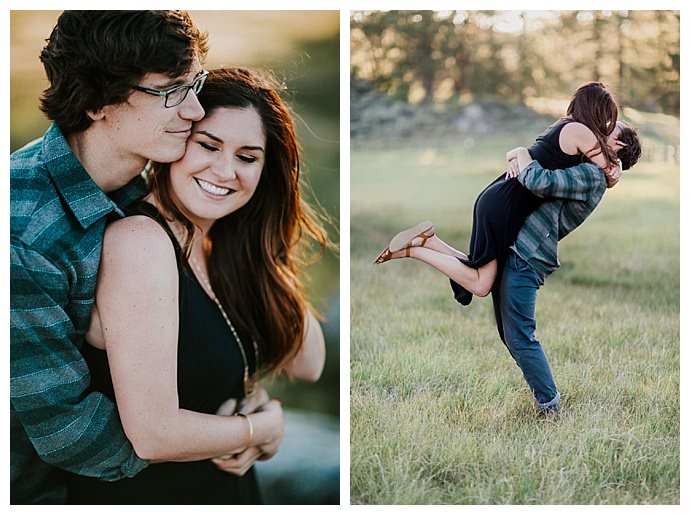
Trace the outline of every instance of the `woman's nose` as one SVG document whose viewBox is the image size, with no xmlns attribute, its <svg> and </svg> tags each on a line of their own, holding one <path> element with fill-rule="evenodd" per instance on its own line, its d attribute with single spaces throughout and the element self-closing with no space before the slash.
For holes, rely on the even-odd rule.
<svg viewBox="0 0 690 515">
<path fill-rule="evenodd" d="M 232 165 L 232 160 L 230 156 L 224 156 L 220 155 L 215 161 L 212 167 L 213 173 L 221 179 L 226 180 L 231 180 L 236 178 L 236 174 Z"/>
</svg>

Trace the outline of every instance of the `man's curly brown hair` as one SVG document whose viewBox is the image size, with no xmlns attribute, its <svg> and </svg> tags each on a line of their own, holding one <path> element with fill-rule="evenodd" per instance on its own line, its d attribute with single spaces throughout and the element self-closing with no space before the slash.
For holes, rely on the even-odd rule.
<svg viewBox="0 0 690 515">
<path fill-rule="evenodd" d="M 627 145 L 617 151 L 617 156 L 621 161 L 623 170 L 628 170 L 638 162 L 642 152 L 641 144 L 637 130 L 620 121 L 621 127 L 621 132 L 617 139 Z"/>
<path fill-rule="evenodd" d="M 196 58 L 202 63 L 208 51 L 206 34 L 199 31 L 186 11 L 64 11 L 59 18 L 40 56 L 44 66 L 50 85 L 42 94 L 41 109 L 50 120 L 54 121 L 64 134 L 85 131 L 92 122 L 87 111 L 97 111 L 105 106 L 125 102 L 132 91 L 131 86 L 137 84 L 146 73 L 161 73 L 173 78 L 189 73 Z"/>
</svg>

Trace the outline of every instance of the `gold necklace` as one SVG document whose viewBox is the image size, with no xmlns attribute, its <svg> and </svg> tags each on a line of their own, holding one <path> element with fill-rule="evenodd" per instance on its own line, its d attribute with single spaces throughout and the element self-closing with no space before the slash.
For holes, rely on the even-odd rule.
<svg viewBox="0 0 690 515">
<path fill-rule="evenodd" d="M 249 366 L 245 350 L 237 333 L 225 310 L 211 287 L 210 282 L 202 270 L 195 258 L 191 256 L 191 261 L 198 275 L 202 280 L 206 287 L 212 299 L 216 304 L 220 311 L 227 325 L 230 329 L 234 337 L 242 356 L 244 367 L 244 392 L 245 398 L 253 393 L 256 382 L 249 376 Z M 258 361 L 259 357 L 258 346 L 256 340 L 252 338 L 255 356 L 255 367 L 258 367 Z"/>
</svg>

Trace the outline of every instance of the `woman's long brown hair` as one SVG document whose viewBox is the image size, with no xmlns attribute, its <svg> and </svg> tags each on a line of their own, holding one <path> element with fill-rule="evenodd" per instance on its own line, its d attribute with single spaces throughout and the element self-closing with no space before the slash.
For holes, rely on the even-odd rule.
<svg viewBox="0 0 690 515">
<path fill-rule="evenodd" d="M 266 137 L 265 162 L 256 191 L 248 203 L 238 210 L 216 221 L 210 230 L 207 242 L 209 279 L 216 295 L 235 324 L 252 335 L 259 345 L 261 374 L 276 373 L 299 352 L 305 329 L 305 314 L 308 304 L 305 298 L 301 278 L 302 256 L 297 253 L 299 242 L 304 232 L 319 244 L 323 253 L 327 243 L 326 232 L 319 223 L 317 215 L 301 197 L 299 184 L 300 166 L 300 151 L 291 115 L 279 95 L 280 88 L 272 78 L 244 68 L 228 68 L 211 71 L 198 98 L 208 116 L 218 108 L 254 108 L 260 116 Z M 195 228 L 169 185 L 169 165 L 156 165 L 150 184 L 162 210 L 186 227 L 188 249 Z"/>
<path fill-rule="evenodd" d="M 598 143 L 587 153 L 595 151 L 593 155 L 603 153 L 608 165 L 614 162 L 617 158 L 616 153 L 607 146 L 607 137 L 615 129 L 618 113 L 618 106 L 611 94 L 601 82 L 589 82 L 580 86 L 573 95 L 565 114 L 574 120 L 587 126 L 594 134 Z"/>
</svg>

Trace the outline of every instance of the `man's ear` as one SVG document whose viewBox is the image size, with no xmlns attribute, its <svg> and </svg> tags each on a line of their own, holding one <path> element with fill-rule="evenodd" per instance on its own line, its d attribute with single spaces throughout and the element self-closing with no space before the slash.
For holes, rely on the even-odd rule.
<svg viewBox="0 0 690 515">
<path fill-rule="evenodd" d="M 100 109 L 96 111 L 90 110 L 85 111 L 87 115 L 92 121 L 96 121 L 101 120 L 105 117 L 105 114 L 104 109 Z"/>
<path fill-rule="evenodd" d="M 615 139 L 616 143 L 622 147 L 627 147 L 628 145 L 628 144 L 618 139 Z"/>
</svg>

